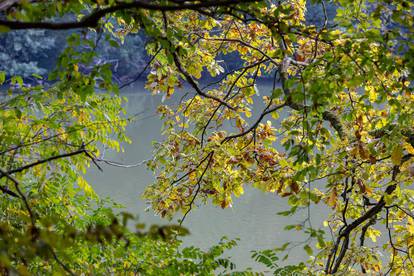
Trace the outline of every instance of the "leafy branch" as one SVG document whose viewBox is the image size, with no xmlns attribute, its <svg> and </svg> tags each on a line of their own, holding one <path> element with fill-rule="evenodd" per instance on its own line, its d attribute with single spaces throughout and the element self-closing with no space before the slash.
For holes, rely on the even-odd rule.
<svg viewBox="0 0 414 276">
<path fill-rule="evenodd" d="M 109 14 L 121 11 L 137 9 L 160 11 L 164 11 L 197 10 L 204 8 L 233 6 L 241 3 L 256 2 L 260 2 L 257 0 L 212 0 L 193 3 L 170 1 L 170 4 L 160 4 L 156 2 L 140 1 L 135 0 L 135 1 L 128 3 L 121 3 L 119 2 L 115 5 L 100 9 L 100 8 L 95 9 L 93 12 L 83 17 L 80 21 L 60 22 L 31 22 L 15 21 L 0 19 L 0 25 L 8 28 L 12 30 L 31 29 L 39 29 L 62 30 L 85 28 L 93 28 L 97 27 L 99 20 Z"/>
</svg>

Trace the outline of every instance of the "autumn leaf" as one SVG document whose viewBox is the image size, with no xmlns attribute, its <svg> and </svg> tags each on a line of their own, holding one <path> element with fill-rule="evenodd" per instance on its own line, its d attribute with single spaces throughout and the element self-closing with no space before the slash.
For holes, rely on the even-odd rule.
<svg viewBox="0 0 414 276">
<path fill-rule="evenodd" d="M 403 145 L 404 149 L 410 154 L 414 155 L 414 147 L 409 143 L 405 142 Z"/>
<path fill-rule="evenodd" d="M 333 208 L 335 208 L 337 203 L 337 193 L 336 188 L 333 188 L 329 194 L 329 196 L 327 200 L 327 204 Z"/>
<path fill-rule="evenodd" d="M 414 235 L 414 220 L 410 217 L 408 217 L 407 220 L 408 221 L 407 224 L 407 231 L 412 235 Z"/>
<path fill-rule="evenodd" d="M 299 186 L 297 182 L 295 181 L 291 181 L 289 184 L 289 185 L 291 189 L 294 193 L 298 193 L 299 191 Z"/>
<path fill-rule="evenodd" d="M 397 166 L 401 164 L 401 162 L 403 155 L 403 148 L 399 145 L 397 145 L 393 150 L 391 154 L 391 159 L 394 165 L 398 165 Z"/>
</svg>

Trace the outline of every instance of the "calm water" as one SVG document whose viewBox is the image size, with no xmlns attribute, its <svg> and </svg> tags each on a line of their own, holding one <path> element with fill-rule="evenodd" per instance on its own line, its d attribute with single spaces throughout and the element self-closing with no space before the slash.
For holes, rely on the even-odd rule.
<svg viewBox="0 0 414 276">
<path fill-rule="evenodd" d="M 301 241 L 306 238 L 301 234 L 283 230 L 285 225 L 300 222 L 304 217 L 289 218 L 277 216 L 276 213 L 286 209 L 286 201 L 273 194 L 267 194 L 252 188 L 247 188 L 244 195 L 234 201 L 233 207 L 225 210 L 218 207 L 202 205 L 192 210 L 183 225 L 188 228 L 192 234 L 184 238 L 185 245 L 193 245 L 205 248 L 219 241 L 222 236 L 226 236 L 230 238 L 239 238 L 238 246 L 229 253 L 239 269 L 250 267 L 256 270 L 262 268 L 250 259 L 251 250 L 270 248 L 279 246 L 288 241 Z M 93 169 L 88 173 L 87 178 L 100 196 L 109 196 L 114 200 L 124 205 L 129 212 L 139 215 L 140 220 L 148 224 L 165 224 L 169 222 L 156 216 L 151 210 L 145 211 L 147 207 L 144 200 L 140 197 L 146 186 L 154 180 L 154 175 L 143 166 L 125 169 L 106 165 L 103 172 Z M 139 89 L 144 86 L 139 84 L 134 88 L 128 88 L 121 94 L 130 100 L 125 106 L 129 115 L 139 113 L 138 119 L 129 125 L 127 132 L 133 143 L 125 146 L 125 153 L 106 152 L 105 158 L 126 164 L 130 164 L 151 158 L 152 146 L 152 141 L 161 139 L 160 132 L 161 122 L 155 112 L 157 105 L 161 103 L 161 97 L 151 96 L 149 92 Z M 300 250 L 291 250 L 291 262 L 302 260 L 305 254 Z M 313 219 L 316 223 L 318 214 L 313 211 Z M 263 90 L 271 87 L 264 85 L 258 88 Z"/>
</svg>

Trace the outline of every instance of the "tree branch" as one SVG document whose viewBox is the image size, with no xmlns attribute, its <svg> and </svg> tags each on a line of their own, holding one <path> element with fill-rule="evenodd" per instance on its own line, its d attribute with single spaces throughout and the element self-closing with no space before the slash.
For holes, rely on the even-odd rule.
<svg viewBox="0 0 414 276">
<path fill-rule="evenodd" d="M 122 84 L 119 88 L 121 89 L 125 87 L 130 85 L 140 79 L 140 78 L 143 74 L 148 68 L 160 52 L 162 49 L 162 47 L 161 46 L 151 58 L 143 69 L 131 80 L 126 83 Z"/>
<path fill-rule="evenodd" d="M 263 62 L 262 58 L 260 61 L 244 67 L 242 71 L 236 78 L 232 83 L 225 96 L 222 100 L 227 100 L 234 88 L 237 83 L 240 79 L 248 70 L 257 66 L 257 70 L 259 70 L 260 66 Z M 203 147 L 204 139 L 205 134 L 209 125 L 217 112 L 221 108 L 222 104 L 220 104 L 213 112 L 209 118 L 203 129 L 201 136 L 201 147 Z"/>
<path fill-rule="evenodd" d="M 222 144 L 231 140 L 235 138 L 241 137 L 256 129 L 265 116 L 282 108 L 286 106 L 286 103 L 281 104 L 277 105 L 272 108 L 269 108 L 271 104 L 271 101 L 269 104 L 262 113 L 252 126 L 248 129 L 240 133 L 229 136 L 223 139 Z"/>
<path fill-rule="evenodd" d="M 190 3 L 168 4 L 164 5 L 148 1 L 141 0 L 128 3 L 119 3 L 115 5 L 101 9 L 96 9 L 91 13 L 83 17 L 80 21 L 60 22 L 28 22 L 4 20 L 5 19 L 0 20 L 0 25 L 4 26 L 12 30 L 31 29 L 69 30 L 68 29 L 86 28 L 90 27 L 93 28 L 97 26 L 100 19 L 110 13 L 132 9 L 139 9 L 159 11 L 169 11 L 192 10 L 202 9 L 202 8 L 230 6 L 242 3 L 251 2 L 258 2 L 262 0 L 219 0 L 201 1 L 197 3 Z"/>
<path fill-rule="evenodd" d="M 19 195 L 18 195 L 10 190 L 9 189 L 7 186 L 0 186 L 0 190 L 5 194 L 7 194 L 13 197 L 20 198 Z"/>
<path fill-rule="evenodd" d="M 197 188 L 189 204 L 188 205 L 189 208 L 185 213 L 183 217 L 180 222 L 180 226 L 181 226 L 187 216 L 192 209 L 192 207 L 197 196 L 200 191 L 201 187 L 201 182 L 208 168 L 209 168 L 212 161 L 212 159 L 214 155 L 214 151 L 212 151 L 208 156 L 208 161 L 206 165 L 196 184 Z"/>
<path fill-rule="evenodd" d="M 338 270 L 340 266 L 345 255 L 341 253 L 347 250 L 348 247 L 349 237 L 352 231 L 358 227 L 367 220 L 372 218 L 376 216 L 380 212 L 381 212 L 386 205 L 385 199 L 385 195 L 391 195 L 395 190 L 397 186 L 396 179 L 397 175 L 400 171 L 399 166 L 394 166 L 393 168 L 391 184 L 388 185 L 383 195 L 377 203 L 363 215 L 345 227 L 340 230 L 336 243 L 338 245 L 343 238 L 344 240 L 342 245 L 340 254 L 336 260 L 334 268 L 331 270 L 330 268 L 336 258 L 328 259 L 325 271 L 328 274 L 335 274 Z M 403 157 L 404 162 L 409 159 Z"/>
<path fill-rule="evenodd" d="M 0 174 L 1 172 L 2 176 L 6 176 L 8 179 L 12 181 L 18 194 L 19 194 L 21 199 L 22 199 L 27 210 L 28 211 L 31 222 L 33 228 L 37 228 L 35 226 L 35 220 L 33 212 L 30 206 L 26 197 L 19 187 L 20 183 L 12 176 L 6 171 L 4 169 L 0 168 Z"/>
<path fill-rule="evenodd" d="M 16 173 L 21 172 L 35 166 L 49 162 L 58 159 L 72 156 L 77 155 L 83 153 L 87 153 L 86 149 L 82 148 L 74 152 L 66 153 L 54 156 L 34 162 L 12 170 L 6 172 L 2 170 L 0 170 L 0 179 L 4 177 L 4 176 L 8 177 L 8 175 Z"/>
<path fill-rule="evenodd" d="M 287 87 L 286 83 L 288 76 L 287 70 L 290 64 L 292 59 L 288 57 L 285 57 L 280 67 L 280 75 L 282 84 L 282 88 L 284 93 L 287 98 L 287 102 L 286 105 L 297 111 L 303 111 L 307 112 L 310 111 L 310 107 L 302 104 L 293 102 L 290 89 Z M 345 133 L 342 124 L 337 115 L 332 112 L 327 110 L 322 113 L 322 118 L 327 121 L 330 122 L 331 126 L 335 129 L 341 139 L 345 138 Z"/>
<path fill-rule="evenodd" d="M 48 246 L 50 251 L 55 261 L 61 266 L 64 271 L 66 271 L 69 275 L 73 276 L 77 275 L 75 274 L 59 259 L 54 250 L 49 244 Z"/>
<path fill-rule="evenodd" d="M 230 105 L 230 104 L 219 98 L 205 93 L 200 89 L 195 81 L 189 73 L 185 71 L 185 70 L 182 66 L 177 53 L 174 51 L 172 53 L 174 61 L 175 64 L 178 70 L 185 78 L 190 85 L 195 89 L 196 93 L 203 97 L 211 99 L 223 105 L 232 110 L 236 109 Z"/>
</svg>

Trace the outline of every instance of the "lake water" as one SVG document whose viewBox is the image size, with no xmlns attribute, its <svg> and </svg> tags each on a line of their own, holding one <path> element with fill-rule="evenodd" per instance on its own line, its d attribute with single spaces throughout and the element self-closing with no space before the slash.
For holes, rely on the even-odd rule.
<svg viewBox="0 0 414 276">
<path fill-rule="evenodd" d="M 193 245 L 203 248 L 218 242 L 223 235 L 229 238 L 239 238 L 238 246 L 228 253 L 239 269 L 251 266 L 255 271 L 263 268 L 250 258 L 252 250 L 273 248 L 279 246 L 288 241 L 301 241 L 307 238 L 302 233 L 282 230 L 285 225 L 300 222 L 306 214 L 302 217 L 288 218 L 276 215 L 276 213 L 287 209 L 286 200 L 268 192 L 267 194 L 252 188 L 247 188 L 242 196 L 234 201 L 233 207 L 225 210 L 218 207 L 202 205 L 192 210 L 182 225 L 190 229 L 191 235 L 183 238 L 185 245 Z M 145 211 L 147 207 L 141 195 L 147 185 L 154 181 L 154 177 L 151 172 L 146 169 L 145 165 L 131 168 L 122 168 L 105 165 L 102 172 L 92 168 L 86 177 L 100 196 L 109 196 L 114 200 L 124 205 L 127 211 L 139 215 L 140 220 L 147 224 L 166 224 L 170 222 L 155 215 L 151 210 Z M 106 152 L 105 158 L 127 164 L 136 163 L 151 158 L 152 146 L 151 141 L 160 140 L 161 122 L 155 112 L 156 108 L 161 102 L 161 97 L 152 95 L 147 91 L 142 91 L 143 84 L 138 84 L 133 88 L 129 88 L 123 91 L 122 95 L 127 97 L 129 101 L 125 106 L 129 115 L 140 113 L 139 118 L 128 126 L 127 133 L 134 143 L 125 146 L 125 153 Z M 290 262 L 297 262 L 304 258 L 303 250 L 295 249 L 290 254 Z M 315 222 L 320 221 L 317 217 L 319 210 L 313 210 Z M 267 88 L 266 84 L 258 89 Z"/>
</svg>

